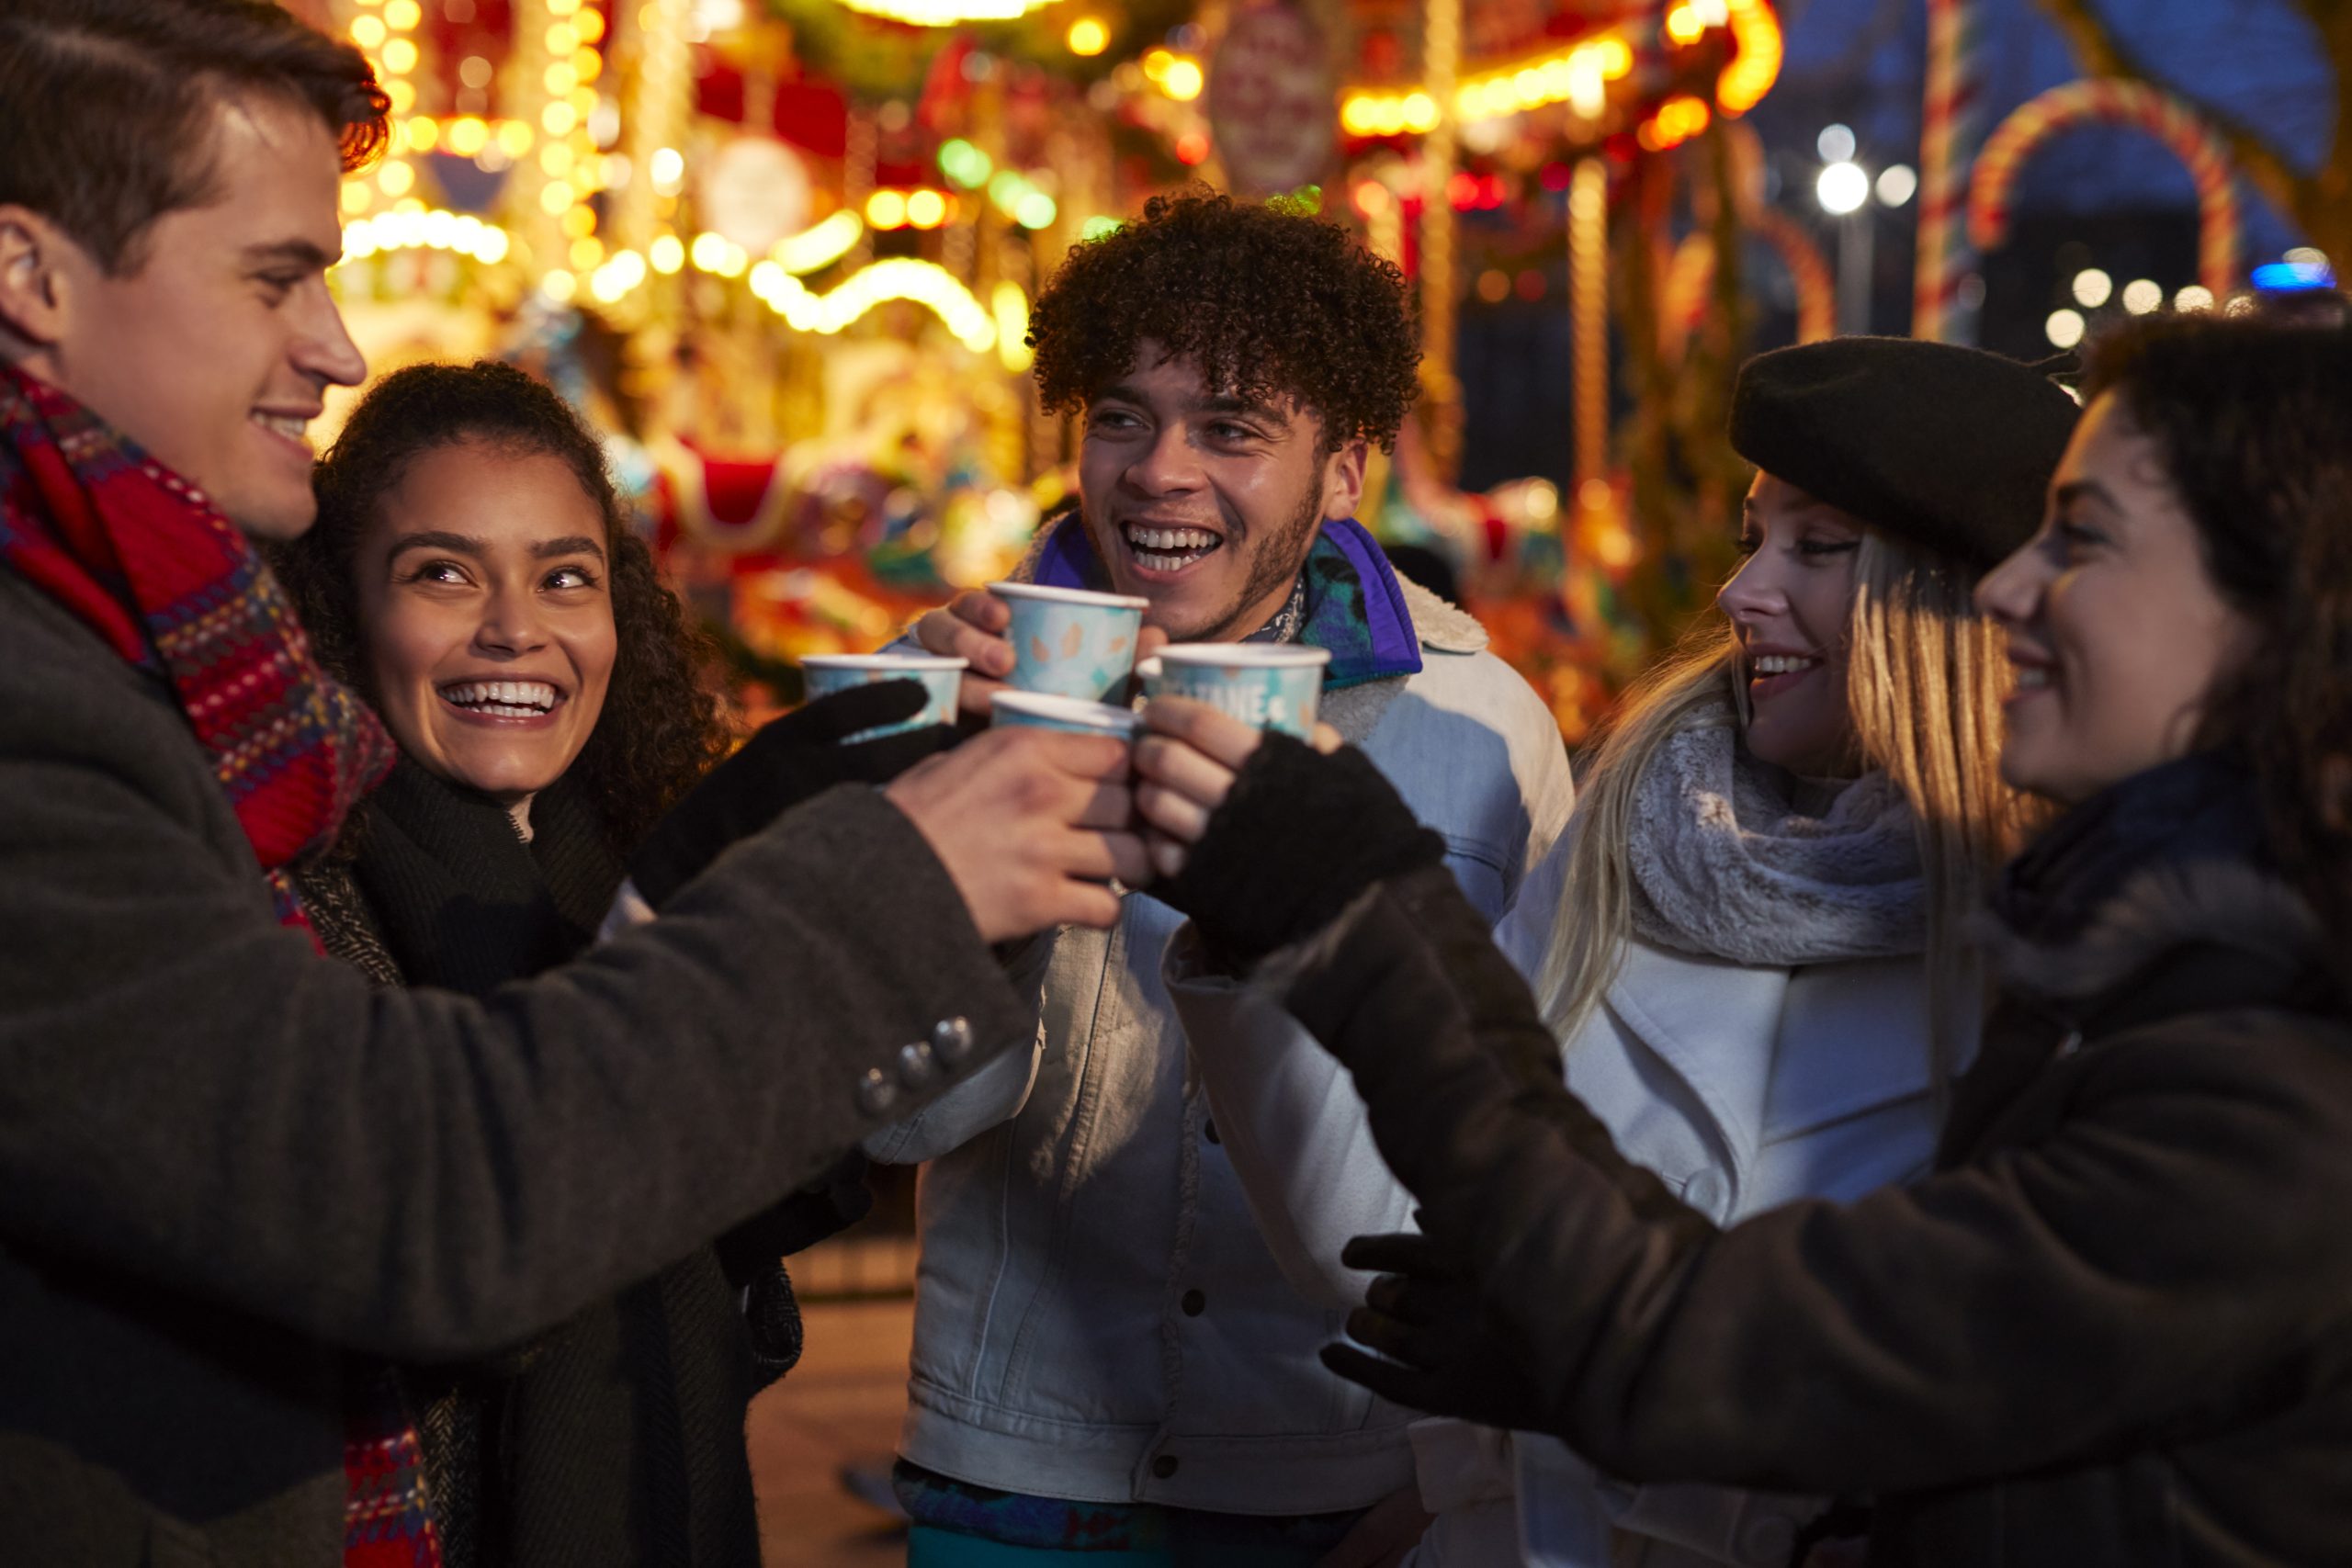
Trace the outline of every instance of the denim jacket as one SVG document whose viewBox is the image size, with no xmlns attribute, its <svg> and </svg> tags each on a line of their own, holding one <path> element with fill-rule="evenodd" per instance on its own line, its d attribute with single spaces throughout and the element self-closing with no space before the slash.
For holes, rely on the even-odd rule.
<svg viewBox="0 0 2352 1568">
<path fill-rule="evenodd" d="M 1212 1118 L 1201 1077 L 1161 974 L 1162 953 L 1182 917 L 1148 895 L 1130 894 L 1112 931 L 1065 930 L 1033 948 L 1026 971 L 1038 997 L 1037 1037 L 918 1116 L 869 1140 L 868 1152 L 889 1163 L 925 1162 L 919 1206 L 922 1247 L 904 1458 L 979 1486 L 1080 1501 L 1139 1502 L 1242 1514 L 1308 1514 L 1364 1506 L 1412 1482 L 1407 1413 L 1327 1372 L 1316 1351 L 1340 1335 L 1343 1314 L 1290 1284 L 1258 1227 Z M 1423 667 L 1418 673 L 1326 693 L 1323 716 L 1383 767 L 1421 818 L 1446 837 L 1454 871 L 1477 906 L 1498 918 L 1568 817 L 1573 786 L 1554 718 L 1526 682 L 1488 652 L 1476 622 L 1431 595 L 1404 585 Z M 1284 1016 L 1251 1019 L 1303 1053 L 1320 1049 Z M 1296 1128 L 1299 1157 L 1312 1163 L 1322 1127 Z"/>
</svg>

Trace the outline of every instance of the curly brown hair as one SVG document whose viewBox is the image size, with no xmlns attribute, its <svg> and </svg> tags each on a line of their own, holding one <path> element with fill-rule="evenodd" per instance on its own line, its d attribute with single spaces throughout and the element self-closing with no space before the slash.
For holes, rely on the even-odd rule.
<svg viewBox="0 0 2352 1568">
<path fill-rule="evenodd" d="M 300 539 L 273 548 L 272 560 L 326 670 L 370 696 L 362 649 L 355 558 L 360 539 L 411 463 L 425 453 L 467 441 L 481 441 L 517 456 L 548 455 L 566 463 L 602 514 L 618 650 L 599 720 L 568 775 L 582 783 L 616 845 L 625 852 L 729 750 L 734 738 L 723 705 L 707 678 L 716 649 L 707 634 L 689 626 L 679 600 L 661 581 L 650 549 L 625 524 L 598 439 L 549 388 L 511 365 L 481 361 L 469 366 L 425 364 L 398 370 L 371 388 L 313 473 L 319 520 Z"/>
<path fill-rule="evenodd" d="M 2339 952 L 2352 957 L 2352 333 L 2262 321 L 2153 317 L 2119 326 L 2094 347 L 2083 388 L 2086 401 L 2113 391 L 2136 427 L 2153 438 L 2199 536 L 2206 567 L 2218 591 L 2258 628 L 2258 646 L 2206 705 L 2201 745 L 2237 748 L 2254 762 L 2277 863 L 2329 925 Z"/>
<path fill-rule="evenodd" d="M 1390 448 L 1417 389 L 1418 321 L 1410 295 L 1398 267 L 1367 251 L 1349 231 L 1290 205 L 1238 202 L 1221 193 L 1193 190 L 1151 198 L 1139 220 L 1072 249 L 1035 303 L 1028 335 L 1042 402 L 1050 412 L 1081 412 L 1094 396 L 1135 368 L 1141 343 L 1154 341 L 1171 357 L 1197 361 L 1204 380 L 1222 394 L 1256 401 L 1286 395 L 1317 412 L 1326 453 L 1359 438 Z"/>
</svg>

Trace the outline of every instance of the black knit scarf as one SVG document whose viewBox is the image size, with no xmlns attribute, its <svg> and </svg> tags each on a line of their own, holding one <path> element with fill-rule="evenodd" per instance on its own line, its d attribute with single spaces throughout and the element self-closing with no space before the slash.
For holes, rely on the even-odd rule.
<svg viewBox="0 0 2352 1568">
<path fill-rule="evenodd" d="M 760 1376 L 733 1293 L 715 1255 L 707 1247 L 493 1362 L 419 1373 L 414 1379 L 425 1458 L 450 1568 L 755 1568 L 758 1535 L 741 1423 Z M 608 832 L 582 792 L 563 780 L 533 798 L 527 844 L 502 805 L 403 760 L 368 804 L 353 874 L 406 982 L 481 996 L 566 961 L 587 946 L 618 887 L 624 870 Z"/>
</svg>

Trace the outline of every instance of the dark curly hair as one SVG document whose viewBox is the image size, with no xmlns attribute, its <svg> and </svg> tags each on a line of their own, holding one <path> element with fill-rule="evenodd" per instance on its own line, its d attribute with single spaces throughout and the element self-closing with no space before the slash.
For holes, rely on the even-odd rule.
<svg viewBox="0 0 2352 1568">
<path fill-rule="evenodd" d="M 1139 220 L 1072 249 L 1035 303 L 1028 335 L 1042 403 L 1051 412 L 1081 412 L 1095 395 L 1134 369 L 1140 343 L 1153 340 L 1173 357 L 1197 360 L 1205 380 L 1222 393 L 1255 401 L 1286 394 L 1317 413 L 1326 453 L 1359 438 L 1390 448 L 1416 391 L 1419 354 L 1417 314 L 1400 270 L 1365 249 L 1348 230 L 1288 205 L 1238 202 L 1225 194 L 1196 190 L 1151 198 Z"/>
<path fill-rule="evenodd" d="M 2086 400 L 2112 391 L 2136 428 L 2151 436 L 2199 534 L 2205 564 L 2220 593 L 2253 622 L 2260 640 L 2241 669 L 2208 699 L 2201 745 L 2235 747 L 2253 761 L 2277 860 L 2330 927 L 2339 953 L 2352 959 L 2352 334 L 2341 329 L 2194 317 L 2154 317 L 2120 325 L 2094 346 L 2083 389 Z"/>
<path fill-rule="evenodd" d="M 432 450 L 477 440 L 518 456 L 545 454 L 565 462 L 602 514 L 618 651 L 602 713 L 569 774 L 583 785 L 617 847 L 630 850 L 663 812 L 727 753 L 733 738 L 722 704 L 705 676 L 716 652 L 707 635 L 689 626 L 679 601 L 661 581 L 650 551 L 625 525 L 598 439 L 549 388 L 513 366 L 481 361 L 469 366 L 421 365 L 396 371 L 371 388 L 313 473 L 319 520 L 300 539 L 274 548 L 271 557 L 323 666 L 370 697 L 362 651 L 355 558 L 360 539 L 413 460 Z"/>
</svg>

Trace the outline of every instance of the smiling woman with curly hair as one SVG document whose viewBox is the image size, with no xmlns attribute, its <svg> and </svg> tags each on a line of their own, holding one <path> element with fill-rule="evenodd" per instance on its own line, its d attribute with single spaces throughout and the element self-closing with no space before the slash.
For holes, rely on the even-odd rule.
<svg viewBox="0 0 2352 1568">
<path fill-rule="evenodd" d="M 620 515 L 597 439 L 551 390 L 514 367 L 483 363 L 401 369 L 372 388 L 316 472 L 318 525 L 275 558 L 323 664 L 372 702 L 401 747 L 400 765 L 358 812 L 334 857 L 301 878 L 306 905 L 325 948 L 386 985 L 434 986 L 481 996 L 565 960 L 588 944 L 623 879 L 623 860 L 657 819 L 727 753 L 731 735 L 720 703 L 703 680 L 706 648 Z M 828 1228 L 813 1200 L 788 1217 L 782 1209 L 496 1361 L 404 1374 L 448 1568 L 596 1568 L 656 1561 L 733 1568 L 757 1564 L 757 1529 L 741 1426 L 750 1395 L 797 1354 L 797 1325 L 775 1236 Z M 751 1333 L 736 1300 L 744 1289 L 768 1335 Z"/>
</svg>

